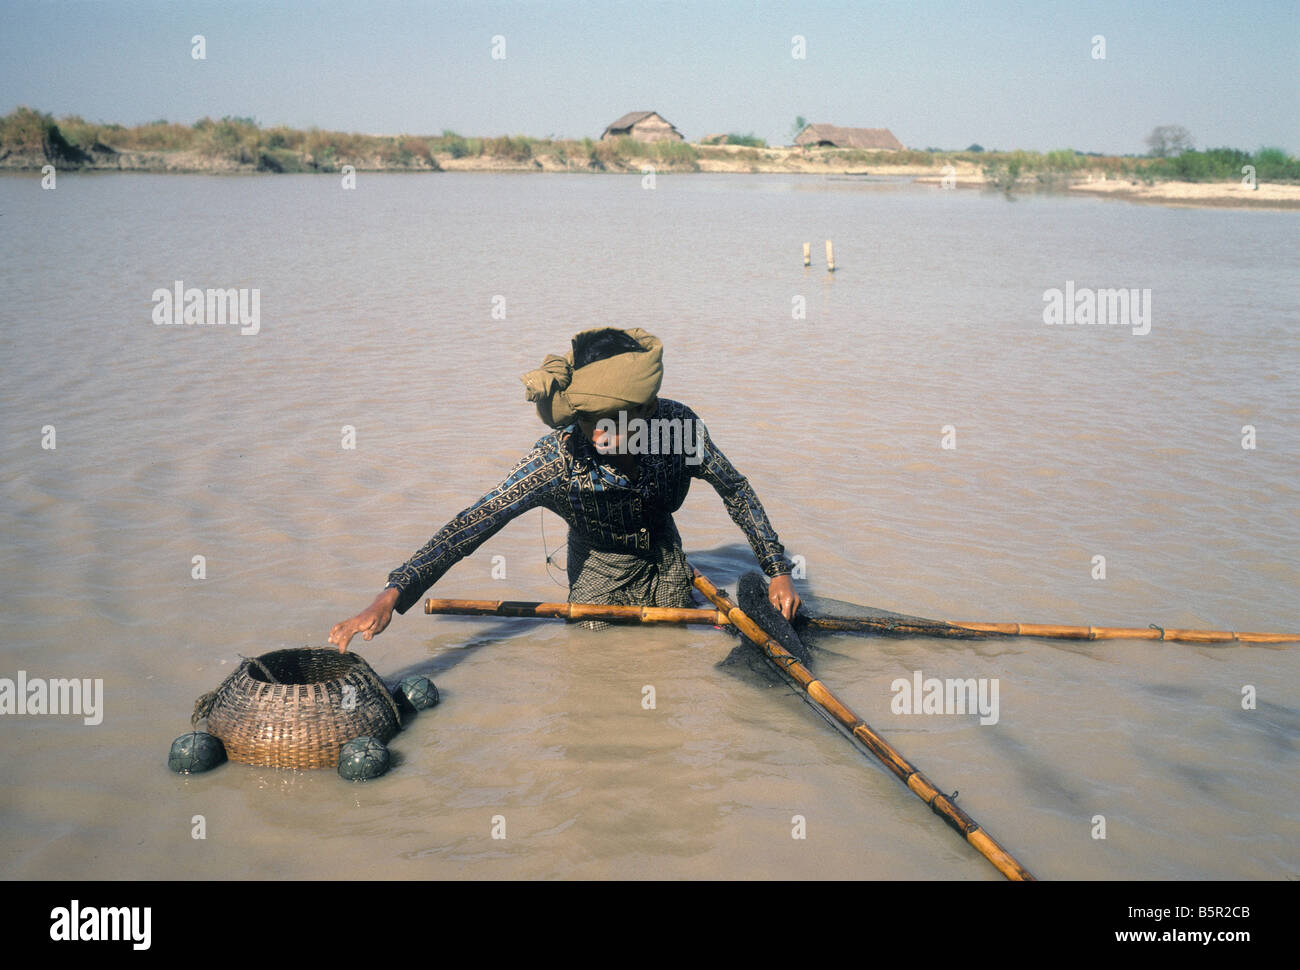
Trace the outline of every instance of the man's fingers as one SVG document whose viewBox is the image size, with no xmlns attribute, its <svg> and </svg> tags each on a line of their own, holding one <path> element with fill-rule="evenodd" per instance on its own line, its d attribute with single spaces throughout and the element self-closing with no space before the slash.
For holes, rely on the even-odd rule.
<svg viewBox="0 0 1300 970">
<path fill-rule="evenodd" d="M 788 621 L 792 621 L 802 601 L 796 594 L 789 597 L 784 597 L 777 595 L 771 595 L 769 599 L 771 603 Z"/>
<path fill-rule="evenodd" d="M 368 611 L 337 624 L 331 629 L 329 638 L 330 642 L 338 646 L 340 652 L 345 652 L 352 638 L 358 634 L 362 635 L 364 640 L 369 641 L 383 629 L 387 624 L 381 621 L 381 617 L 373 612 Z"/>
<path fill-rule="evenodd" d="M 365 629 L 368 625 L 356 616 L 346 621 L 336 624 L 331 630 L 329 638 L 330 642 L 338 646 L 340 652 L 346 652 L 347 646 L 355 635 Z M 367 634 L 366 639 L 370 639 Z"/>
<path fill-rule="evenodd" d="M 780 595 L 777 591 L 771 590 L 769 597 L 769 601 L 774 608 L 781 613 L 784 618 L 788 620 L 792 619 L 795 607 L 797 607 L 797 598 L 788 597 Z"/>
</svg>

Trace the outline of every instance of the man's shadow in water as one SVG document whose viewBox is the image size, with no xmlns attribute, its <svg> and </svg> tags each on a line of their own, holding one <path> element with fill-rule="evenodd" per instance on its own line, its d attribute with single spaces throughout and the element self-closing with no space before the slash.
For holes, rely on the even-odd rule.
<svg viewBox="0 0 1300 970">
<path fill-rule="evenodd" d="M 480 650 L 527 635 L 533 625 L 539 623 L 552 623 L 556 621 L 539 619 L 491 617 L 489 626 L 463 642 L 439 647 L 440 652 L 433 656 L 417 660 L 381 678 L 394 689 L 404 676 L 423 675 L 433 681 L 439 692 L 439 704 L 454 696 L 437 683 L 443 674 L 451 670 Z"/>
</svg>

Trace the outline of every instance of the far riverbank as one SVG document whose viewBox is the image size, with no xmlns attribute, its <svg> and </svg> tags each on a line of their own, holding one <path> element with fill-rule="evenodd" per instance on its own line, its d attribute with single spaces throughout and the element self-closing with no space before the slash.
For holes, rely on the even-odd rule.
<svg viewBox="0 0 1300 970">
<path fill-rule="evenodd" d="M 448 131 L 439 136 L 386 136 L 279 128 L 263 129 L 250 119 L 203 120 L 192 126 L 163 122 L 133 127 L 87 123 L 73 116 L 61 120 L 22 107 L 0 120 L 0 171 L 119 172 L 210 174 L 402 172 L 658 173 L 796 174 L 899 177 L 949 188 L 989 188 L 1011 193 L 1042 191 L 1081 192 L 1101 197 L 1167 205 L 1283 209 L 1300 209 L 1300 182 L 1296 160 L 1272 149 L 1252 155 L 1224 150 L 1169 159 L 1090 155 L 1068 150 L 1043 153 L 1019 151 L 1009 152 L 879 151 L 666 141 L 536 139 L 522 136 L 470 139 Z M 1257 177 L 1246 179 L 1235 174 L 1258 169 Z"/>
</svg>

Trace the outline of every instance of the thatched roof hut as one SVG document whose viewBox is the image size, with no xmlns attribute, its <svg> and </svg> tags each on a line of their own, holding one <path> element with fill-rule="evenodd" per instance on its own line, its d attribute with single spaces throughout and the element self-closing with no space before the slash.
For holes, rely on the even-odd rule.
<svg viewBox="0 0 1300 970">
<path fill-rule="evenodd" d="M 607 127 L 601 137 L 602 141 L 614 140 L 620 137 L 630 137 L 636 140 L 645 142 L 666 141 L 684 141 L 683 137 L 674 126 L 654 111 L 635 111 L 624 115 Z"/>
<path fill-rule="evenodd" d="M 795 145 L 803 147 L 828 147 L 892 151 L 901 151 L 905 148 L 888 129 L 851 128 L 824 124 L 810 124 L 799 133 L 795 140 Z"/>
</svg>

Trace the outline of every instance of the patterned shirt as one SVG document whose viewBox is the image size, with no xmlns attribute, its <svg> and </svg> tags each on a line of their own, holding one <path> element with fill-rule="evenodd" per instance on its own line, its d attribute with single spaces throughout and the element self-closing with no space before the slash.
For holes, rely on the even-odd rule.
<svg viewBox="0 0 1300 970">
<path fill-rule="evenodd" d="M 652 434 L 647 446 L 652 453 L 639 454 L 638 469 L 630 478 L 609 465 L 575 424 L 554 430 L 539 440 L 499 485 L 445 525 L 413 557 L 389 575 L 387 587 L 399 589 L 396 611 L 404 614 L 452 565 L 469 555 L 514 518 L 536 507 L 546 508 L 563 518 L 587 543 L 598 549 L 648 554 L 656 537 L 677 535 L 671 516 L 684 503 L 692 478 L 704 479 L 719 493 L 730 516 L 744 532 L 765 574 L 772 577 L 792 572 L 784 550 L 751 486 L 712 442 L 695 413 L 683 404 L 661 398 L 648 424 L 654 429 L 656 419 L 679 422 L 679 430 L 689 421 L 692 438 L 681 437 L 688 447 Z"/>
</svg>

